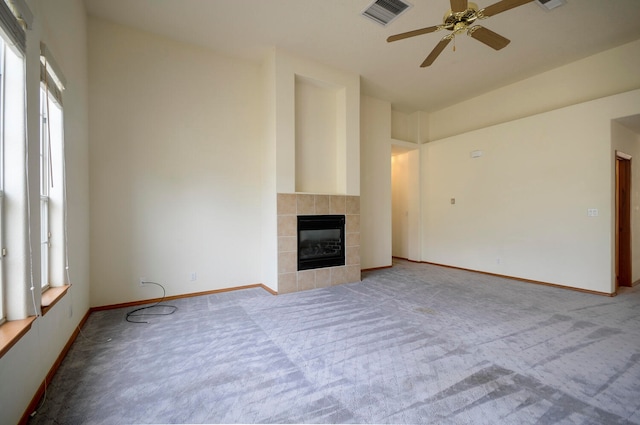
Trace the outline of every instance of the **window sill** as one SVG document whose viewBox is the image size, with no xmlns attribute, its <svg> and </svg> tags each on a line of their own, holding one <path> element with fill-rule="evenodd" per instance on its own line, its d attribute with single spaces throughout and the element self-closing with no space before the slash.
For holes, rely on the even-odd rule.
<svg viewBox="0 0 640 425">
<path fill-rule="evenodd" d="M 30 329 L 37 316 L 31 316 L 25 319 L 4 322 L 0 326 L 0 358 L 2 358 Z M 58 287 L 52 287 L 48 289 L 42 294 L 41 303 L 42 317 L 66 294 L 70 287 L 69 285 Z"/>
<path fill-rule="evenodd" d="M 14 346 L 20 339 L 23 336 L 28 332 L 37 316 L 31 316 L 25 319 L 5 322 L 0 327 L 0 358 Z"/>
<path fill-rule="evenodd" d="M 58 287 L 51 287 L 44 292 L 43 293 L 41 299 L 41 308 L 43 317 L 63 296 L 64 296 L 70 287 L 70 285 L 66 285 Z"/>
</svg>

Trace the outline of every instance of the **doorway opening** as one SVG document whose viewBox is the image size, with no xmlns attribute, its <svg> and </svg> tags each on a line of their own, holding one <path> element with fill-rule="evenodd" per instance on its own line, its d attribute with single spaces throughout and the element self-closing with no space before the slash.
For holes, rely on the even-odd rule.
<svg viewBox="0 0 640 425">
<path fill-rule="evenodd" d="M 402 145 L 392 144 L 391 168 L 392 198 L 391 202 L 392 208 L 392 257 L 401 258 L 416 261 L 421 261 L 420 236 L 420 151 L 417 146 L 407 142 Z"/>
<path fill-rule="evenodd" d="M 631 156 L 618 151 L 616 151 L 616 210 L 615 214 L 616 218 L 616 225 L 615 229 L 616 237 L 616 289 L 621 286 L 632 286 L 632 267 L 631 244 Z"/>
</svg>

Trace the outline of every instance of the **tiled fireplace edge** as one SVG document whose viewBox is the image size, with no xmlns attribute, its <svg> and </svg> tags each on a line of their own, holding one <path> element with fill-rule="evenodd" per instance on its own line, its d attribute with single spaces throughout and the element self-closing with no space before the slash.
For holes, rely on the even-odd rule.
<svg viewBox="0 0 640 425">
<path fill-rule="evenodd" d="M 278 243 L 278 293 L 283 294 L 347 283 L 357 282 L 361 280 L 360 255 L 360 196 L 303 194 L 289 193 L 277 193 Z M 340 266 L 297 271 L 297 216 L 302 215 L 345 215 L 346 219 L 345 232 L 345 245 L 346 251 L 345 266 Z"/>
</svg>

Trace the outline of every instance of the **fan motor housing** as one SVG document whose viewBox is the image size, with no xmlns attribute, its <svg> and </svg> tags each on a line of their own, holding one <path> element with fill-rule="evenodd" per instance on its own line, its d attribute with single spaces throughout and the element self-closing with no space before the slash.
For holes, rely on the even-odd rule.
<svg viewBox="0 0 640 425">
<path fill-rule="evenodd" d="M 443 25 L 446 29 L 451 31 L 458 30 L 462 28 L 466 27 L 473 23 L 478 17 L 477 13 L 478 9 L 477 3 L 469 2 L 466 11 L 456 13 L 450 10 L 444 15 L 443 21 Z"/>
</svg>

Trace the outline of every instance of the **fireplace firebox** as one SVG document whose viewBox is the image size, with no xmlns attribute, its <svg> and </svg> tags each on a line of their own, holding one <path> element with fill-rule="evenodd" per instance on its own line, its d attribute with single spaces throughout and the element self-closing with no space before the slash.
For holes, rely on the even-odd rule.
<svg viewBox="0 0 640 425">
<path fill-rule="evenodd" d="M 298 216 L 297 230 L 298 246 L 298 270 L 304 270 L 345 265 L 345 215 L 310 215 L 308 216 Z"/>
</svg>

